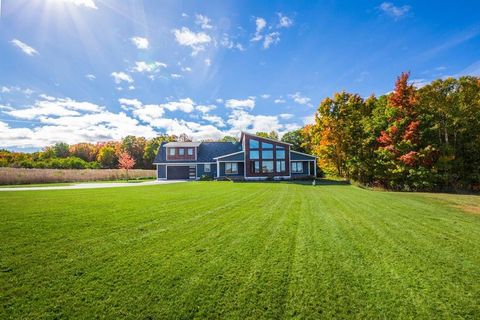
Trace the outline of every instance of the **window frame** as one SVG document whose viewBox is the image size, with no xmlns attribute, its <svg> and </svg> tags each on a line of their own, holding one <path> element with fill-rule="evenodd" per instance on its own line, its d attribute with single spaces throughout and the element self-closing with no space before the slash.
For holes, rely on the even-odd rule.
<svg viewBox="0 0 480 320">
<path fill-rule="evenodd" d="M 249 141 L 249 149 L 258 149 L 260 148 L 260 144 L 261 142 L 259 140 L 250 138 Z M 256 143 L 257 144 L 256 146 L 252 146 L 252 142 Z"/>
<path fill-rule="evenodd" d="M 236 162 L 225 162 L 225 174 L 238 174 L 238 163 Z M 234 166 L 235 164 L 235 170 L 233 170 Z M 226 169 L 229 167 L 230 167 L 230 169 Z"/>
<path fill-rule="evenodd" d="M 275 165 L 273 160 L 265 160 L 267 161 L 262 161 L 261 168 L 261 172 L 264 173 L 274 173 L 275 171 Z M 264 164 L 266 163 L 271 163 L 271 171 L 265 171 L 264 168 Z"/>
<path fill-rule="evenodd" d="M 168 155 L 170 156 L 174 156 L 176 155 L 176 151 L 175 148 L 172 147 L 167 149 L 170 151 L 168 151 Z"/>
<path fill-rule="evenodd" d="M 185 154 L 185 148 L 178 148 L 178 155 L 180 156 L 184 156 Z"/>
<path fill-rule="evenodd" d="M 282 160 L 282 159 L 280 160 L 276 160 L 275 167 L 277 173 L 285 173 L 287 172 L 286 167 L 286 160 Z M 281 170 L 282 168 L 281 164 L 283 163 L 283 170 Z M 280 166 L 280 170 L 278 170 L 279 168 L 279 164 Z"/>
<path fill-rule="evenodd" d="M 194 148 L 187 148 L 187 155 L 189 156 L 193 156 L 194 154 Z"/>
<path fill-rule="evenodd" d="M 293 161 L 295 162 L 291 162 L 292 169 L 292 173 L 304 173 L 303 163 L 300 161 Z M 298 170 L 299 168 L 300 165 L 300 170 Z"/>
<path fill-rule="evenodd" d="M 211 171 L 211 164 L 207 163 L 205 164 L 204 165 L 204 172 L 208 172 L 209 174 Z"/>
<path fill-rule="evenodd" d="M 261 159 L 264 160 L 264 159 L 267 160 L 273 160 L 274 158 L 274 154 L 273 149 L 262 149 L 261 152 Z M 271 153 L 271 156 L 264 156 L 264 153 Z"/>
</svg>

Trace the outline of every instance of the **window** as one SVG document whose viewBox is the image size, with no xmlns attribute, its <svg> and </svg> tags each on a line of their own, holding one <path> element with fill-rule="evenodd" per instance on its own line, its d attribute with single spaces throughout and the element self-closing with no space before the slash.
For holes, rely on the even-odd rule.
<svg viewBox="0 0 480 320">
<path fill-rule="evenodd" d="M 262 150 L 262 159 L 273 159 L 273 150 Z"/>
<path fill-rule="evenodd" d="M 262 173 L 271 173 L 275 170 L 274 169 L 273 161 L 263 161 L 262 164 Z"/>
<path fill-rule="evenodd" d="M 258 149 L 259 147 L 259 141 L 254 139 L 250 139 L 249 141 L 249 145 L 250 149 Z"/>
<path fill-rule="evenodd" d="M 237 163 L 232 163 L 228 162 L 226 163 L 225 164 L 225 173 L 228 174 L 237 174 L 238 172 L 238 167 Z"/>
<path fill-rule="evenodd" d="M 250 159 L 259 159 L 259 151 L 257 150 L 251 150 L 250 153 Z"/>
<path fill-rule="evenodd" d="M 182 156 L 185 154 L 185 149 L 183 148 L 179 148 L 179 155 Z"/>
<path fill-rule="evenodd" d="M 260 161 L 251 161 L 251 165 L 250 169 L 251 173 L 260 173 Z"/>
<path fill-rule="evenodd" d="M 187 154 L 190 156 L 194 155 L 193 154 L 194 150 L 193 148 L 188 148 L 187 150 Z"/>
<path fill-rule="evenodd" d="M 280 173 L 285 172 L 286 172 L 285 161 L 283 160 L 279 160 L 281 161 L 276 161 L 276 171 Z"/>
<path fill-rule="evenodd" d="M 279 159 L 285 159 L 285 150 L 286 149 L 277 147 L 276 152 L 276 158 Z"/>
<path fill-rule="evenodd" d="M 292 173 L 303 173 L 303 166 L 302 162 L 292 162 Z"/>
<path fill-rule="evenodd" d="M 274 146 L 270 143 L 262 142 L 262 149 L 272 149 L 273 147 Z"/>
<path fill-rule="evenodd" d="M 169 155 L 171 156 L 175 156 L 175 148 L 169 148 Z"/>
<path fill-rule="evenodd" d="M 211 164 L 204 164 L 204 172 L 211 172 Z"/>
</svg>

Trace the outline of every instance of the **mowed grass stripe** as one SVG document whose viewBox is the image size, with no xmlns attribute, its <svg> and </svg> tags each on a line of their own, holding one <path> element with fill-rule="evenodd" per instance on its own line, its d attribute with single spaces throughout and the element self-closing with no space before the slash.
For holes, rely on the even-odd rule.
<svg viewBox="0 0 480 320">
<path fill-rule="evenodd" d="M 480 279 L 480 217 L 460 211 L 449 204 L 426 195 L 374 192 L 343 185 L 326 185 L 316 186 L 288 183 L 234 183 L 210 182 L 159 186 L 88 190 L 19 192 L 0 195 L 0 289 L 1 317 L 44 318 L 60 317 L 193 318 L 379 318 L 474 318 L 479 315 Z M 468 198 L 468 206 L 476 205 L 476 198 Z"/>
</svg>

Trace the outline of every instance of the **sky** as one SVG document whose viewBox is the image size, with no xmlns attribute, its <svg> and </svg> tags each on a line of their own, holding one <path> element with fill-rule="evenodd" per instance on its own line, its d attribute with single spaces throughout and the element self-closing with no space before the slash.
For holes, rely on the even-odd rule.
<svg viewBox="0 0 480 320">
<path fill-rule="evenodd" d="M 217 0 L 204 1 L 76 0 L 0 0 L 0 147 L 12 150 L 33 151 L 58 142 L 76 143 L 118 140 L 127 135 L 154 137 L 160 134 L 188 134 L 196 140 L 217 138 L 227 135 L 238 136 L 242 130 L 252 132 L 274 130 L 282 134 L 310 123 L 321 100 L 342 90 L 366 96 L 373 94 L 382 95 L 392 90 L 395 79 L 402 71 L 410 71 L 412 81 L 419 87 L 432 80 L 451 76 L 480 75 L 480 1 L 407 1 L 239 1 Z"/>
</svg>

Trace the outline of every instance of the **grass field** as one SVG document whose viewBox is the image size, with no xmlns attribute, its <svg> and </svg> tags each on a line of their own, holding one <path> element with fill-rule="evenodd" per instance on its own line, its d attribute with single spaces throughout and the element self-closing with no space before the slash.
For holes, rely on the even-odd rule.
<svg viewBox="0 0 480 320">
<path fill-rule="evenodd" d="M 0 318 L 184 318 L 364 318 L 480 318 L 480 214 L 474 210 L 480 206 L 479 196 L 464 196 L 374 192 L 347 185 L 308 185 L 281 183 L 194 182 L 181 184 L 105 189 L 46 191 L 29 191 L 0 193 Z"/>
</svg>

